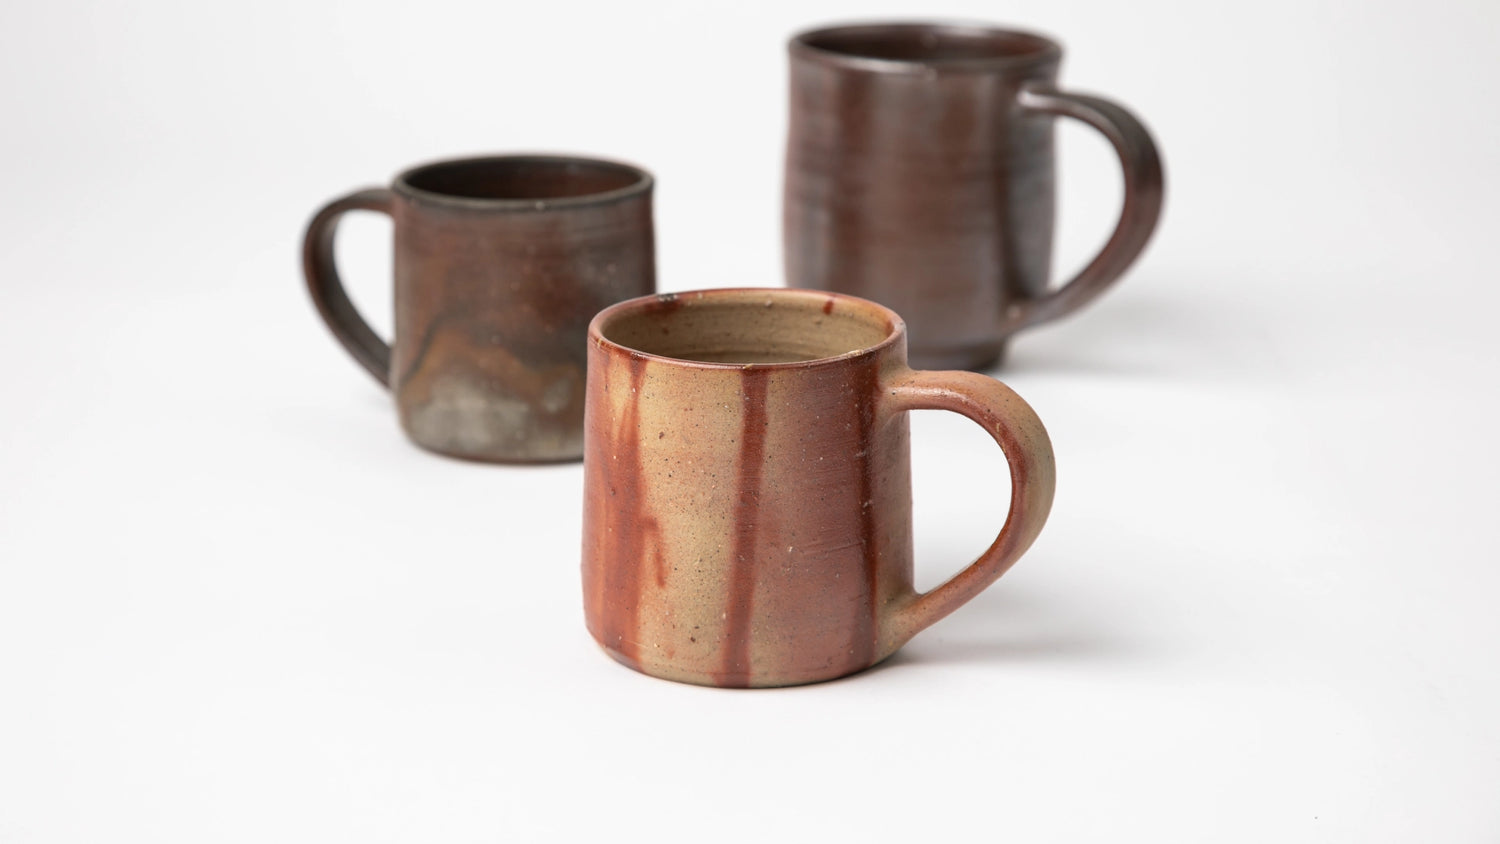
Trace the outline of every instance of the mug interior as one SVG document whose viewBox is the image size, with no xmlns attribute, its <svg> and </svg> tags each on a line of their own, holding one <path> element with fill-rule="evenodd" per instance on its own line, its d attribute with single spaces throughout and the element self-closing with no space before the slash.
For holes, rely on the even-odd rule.
<svg viewBox="0 0 1500 844">
<path fill-rule="evenodd" d="M 830 28 L 805 33 L 796 39 L 800 44 L 828 53 L 853 58 L 928 63 L 1026 59 L 1044 56 L 1056 50 L 1055 43 L 1043 37 L 1021 32 L 986 28 L 921 24 L 879 24 Z"/>
<path fill-rule="evenodd" d="M 412 189 L 434 195 L 467 199 L 508 201 L 547 200 L 592 196 L 623 190 L 644 184 L 649 178 L 643 171 L 625 165 L 588 159 L 515 156 L 439 162 L 415 168 L 400 176 L 400 181 Z"/>
<path fill-rule="evenodd" d="M 778 289 L 748 289 L 662 295 L 624 302 L 601 313 L 595 329 L 600 337 L 619 346 L 649 355 L 699 363 L 739 365 L 812 362 L 866 351 L 892 340 L 899 331 L 899 319 L 882 307 L 857 298 L 819 292 Z"/>
</svg>

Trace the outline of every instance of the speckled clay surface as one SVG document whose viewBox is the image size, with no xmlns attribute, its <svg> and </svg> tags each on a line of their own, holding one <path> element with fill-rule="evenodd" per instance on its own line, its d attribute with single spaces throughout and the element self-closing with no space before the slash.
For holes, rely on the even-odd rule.
<svg viewBox="0 0 1500 844">
<path fill-rule="evenodd" d="M 758 289 L 709 291 L 638 299 L 606 309 L 590 325 L 582 582 L 589 631 L 613 657 L 636 670 L 672 680 L 728 687 L 782 686 L 832 679 L 873 665 L 994 581 L 1018 559 L 1039 533 L 1052 501 L 1055 471 L 1048 435 L 1028 405 L 1000 382 L 967 372 L 915 372 L 907 368 L 905 326 L 891 310 L 857 298 L 812 291 Z M 996 438 L 1008 458 L 1014 492 L 1001 536 L 977 561 L 933 592 L 918 595 L 913 587 L 908 409 L 947 408 L 972 417 Z"/>
<path fill-rule="evenodd" d="M 1106 100 L 1056 89 L 1062 50 L 1055 42 L 1032 34 L 983 27 L 901 23 L 834 27 L 805 32 L 790 40 L 790 113 L 785 172 L 784 235 L 787 285 L 859 294 L 893 308 L 910 322 L 914 366 L 982 369 L 1002 358 L 1008 337 L 1026 327 L 1066 315 L 1091 300 L 1117 279 L 1145 247 L 1160 215 L 1163 191 L 1162 167 L 1150 133 L 1126 109 Z M 1097 128 L 1113 144 L 1124 166 L 1124 209 L 1108 244 L 1074 280 L 1049 293 L 1055 204 L 1054 117 L 1069 116 Z"/>
<path fill-rule="evenodd" d="M 636 168 L 604 161 L 536 156 L 509 156 L 444 162 L 418 167 L 399 176 L 391 189 L 364 190 L 329 204 L 310 223 L 303 254 L 309 289 L 328 326 L 357 360 L 394 392 L 403 428 L 414 442 L 433 451 L 476 460 L 519 462 L 578 459 L 582 453 L 586 331 L 590 318 L 607 305 L 655 290 L 651 176 Z M 334 266 L 333 241 L 338 218 L 352 209 L 381 210 L 394 218 L 395 340 L 389 347 L 359 317 L 342 289 Z"/>
</svg>

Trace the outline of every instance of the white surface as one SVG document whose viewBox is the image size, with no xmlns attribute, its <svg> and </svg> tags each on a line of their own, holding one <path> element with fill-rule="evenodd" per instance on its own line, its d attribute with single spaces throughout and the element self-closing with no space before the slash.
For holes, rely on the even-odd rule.
<svg viewBox="0 0 1500 844">
<path fill-rule="evenodd" d="M 642 840 L 1500 841 L 1500 580 L 1495 239 L 1500 173 L 1498 10 L 1488 3 L 1180 2 L 853 3 L 645 4 L 59 2 L 0 7 L 0 544 L 0 842 L 58 842 Z M 778 284 L 785 35 L 813 22 L 918 13 L 996 20 L 1056 34 L 1068 48 L 1063 81 L 1129 103 L 1158 134 L 1169 172 L 1168 214 L 1152 248 L 1120 287 L 1083 315 L 1021 338 L 1006 377 L 1050 425 L 1061 470 L 1052 522 L 1017 570 L 878 670 L 837 683 L 777 692 L 722 692 L 653 681 L 616 666 L 593 646 L 582 624 L 577 575 L 581 468 L 495 469 L 430 457 L 402 440 L 388 401 L 315 320 L 297 269 L 301 226 L 320 202 L 424 159 L 487 150 L 575 150 L 634 160 L 656 171 L 662 288 Z M 981 431 L 961 419 L 928 413 L 915 419 L 919 581 L 932 585 L 980 551 L 996 527 L 1000 456 Z M 1064 125 L 1060 265 L 1076 267 L 1103 236 L 1120 197 L 1112 154 L 1088 129 Z M 388 225 L 373 216 L 352 221 L 339 248 L 356 297 L 389 325 Z"/>
</svg>

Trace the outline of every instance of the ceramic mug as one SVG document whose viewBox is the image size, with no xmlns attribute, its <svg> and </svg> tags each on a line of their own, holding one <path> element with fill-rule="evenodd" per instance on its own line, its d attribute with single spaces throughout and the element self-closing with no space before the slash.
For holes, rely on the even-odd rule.
<svg viewBox="0 0 1500 844">
<path fill-rule="evenodd" d="M 728 289 L 635 299 L 603 310 L 590 325 L 582 569 L 588 630 L 613 658 L 641 672 L 678 681 L 727 687 L 782 686 L 827 680 L 870 667 L 995 581 L 1026 551 L 1041 530 L 1053 499 L 1055 468 L 1048 435 L 1032 409 L 1004 384 L 976 373 L 914 371 L 907 366 L 905 324 L 892 310 L 865 300 L 826 292 L 782 289 Z M 995 542 L 975 563 L 925 595 L 914 590 L 908 410 L 948 409 L 970 417 L 994 437 L 1008 458 L 1012 490 L 1006 521 Z"/>
<path fill-rule="evenodd" d="M 581 456 L 587 325 L 602 307 L 655 290 L 651 174 L 630 165 L 583 158 L 518 155 L 443 161 L 416 167 L 397 176 L 390 188 L 364 189 L 329 203 L 309 222 L 303 254 L 308 291 L 329 329 L 358 362 L 394 394 L 402 426 L 412 441 L 429 450 L 461 458 L 505 462 L 574 460 Z M 389 345 L 368 326 L 345 293 L 334 265 L 334 241 L 338 219 L 351 210 L 379 211 L 392 216 L 394 238 L 395 340 Z"/>
<path fill-rule="evenodd" d="M 1105 99 L 1063 91 L 1056 87 L 1062 47 L 1038 35 L 984 27 L 901 23 L 833 27 L 805 32 L 790 40 L 790 117 L 784 181 L 784 255 L 787 285 L 845 292 L 874 299 L 902 314 L 910 323 L 914 366 L 982 369 L 1002 360 L 1009 337 L 1019 330 L 1065 315 L 1086 304 L 1116 280 L 1143 250 L 1158 221 L 1163 197 L 1163 174 L 1155 144 L 1144 126 L 1124 108 Z M 1125 169 L 1122 217 L 1105 247 L 1074 279 L 1049 293 L 1055 200 L 1054 116 L 1073 117 L 1097 129 L 1112 143 Z"/>
</svg>

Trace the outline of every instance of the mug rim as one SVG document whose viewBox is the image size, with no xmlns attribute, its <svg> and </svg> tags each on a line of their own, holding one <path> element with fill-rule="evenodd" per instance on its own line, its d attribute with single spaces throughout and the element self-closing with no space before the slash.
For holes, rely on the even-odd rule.
<svg viewBox="0 0 1500 844">
<path fill-rule="evenodd" d="M 904 340 L 906 333 L 905 321 L 895 311 L 874 301 L 833 291 L 778 287 L 738 287 L 705 289 L 672 293 L 657 293 L 621 301 L 602 310 L 589 322 L 589 342 L 608 352 L 690 369 L 737 371 L 749 369 L 791 371 L 837 365 L 882 353 Z M 754 307 L 770 307 L 768 298 L 813 303 L 821 307 L 830 302 L 842 302 L 859 312 L 883 318 L 886 334 L 879 342 L 836 355 L 795 361 L 743 363 L 707 361 L 673 357 L 645 351 L 613 341 L 604 335 L 606 323 L 623 315 L 658 309 L 677 309 L 683 306 L 683 300 L 698 302 L 705 300 L 737 300 Z"/>
<path fill-rule="evenodd" d="M 935 71 L 995 71 L 1026 67 L 1060 60 L 1063 46 L 1055 39 L 1033 31 L 996 26 L 980 22 L 910 21 L 858 21 L 817 26 L 797 32 L 787 41 L 790 56 L 835 67 L 892 73 L 929 73 Z M 812 41 L 822 36 L 856 33 L 873 34 L 878 32 L 941 33 L 1022 38 L 1037 42 L 1040 48 L 1033 52 L 1014 55 L 951 59 L 904 59 L 869 56 L 843 52 L 816 45 Z"/>
<path fill-rule="evenodd" d="M 406 168 L 393 179 L 392 190 L 403 197 L 428 204 L 479 210 L 535 211 L 606 204 L 648 194 L 654 189 L 654 176 L 644 168 L 624 162 L 587 156 L 541 153 L 512 153 L 465 156 L 427 161 Z M 473 197 L 438 192 L 416 187 L 410 180 L 427 171 L 443 167 L 499 163 L 512 164 L 575 164 L 631 174 L 636 180 L 624 187 L 606 191 L 551 198 L 507 198 Z"/>
</svg>

